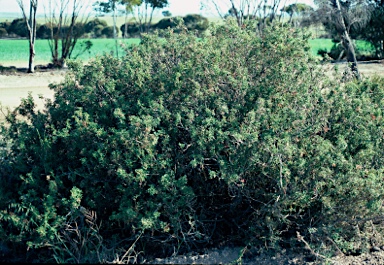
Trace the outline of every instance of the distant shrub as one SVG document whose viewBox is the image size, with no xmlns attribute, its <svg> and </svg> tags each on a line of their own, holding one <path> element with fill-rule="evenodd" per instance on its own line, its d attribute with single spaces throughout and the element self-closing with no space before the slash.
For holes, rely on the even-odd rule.
<svg viewBox="0 0 384 265">
<path fill-rule="evenodd" d="M 107 22 L 103 20 L 96 18 L 96 19 L 89 21 L 85 24 L 85 29 L 84 27 L 85 33 L 90 34 L 90 37 L 97 38 L 99 38 L 103 36 L 102 30 L 108 26 Z"/>
<path fill-rule="evenodd" d="M 275 25 L 266 28 L 262 38 L 255 35 L 251 24 L 242 29 L 231 23 L 211 27 L 203 41 L 180 25 L 176 34 L 171 31 L 161 32 L 162 39 L 155 35 L 144 35 L 140 45 L 128 48 L 125 58 L 118 59 L 108 56 L 98 58 L 88 64 L 70 63 L 71 70 L 63 83 L 51 86 L 55 91 L 55 100 L 47 102 L 47 112 L 34 112 L 35 103 L 30 95 L 18 108 L 7 116 L 7 124 L 1 128 L 0 171 L 0 235 L 10 247 L 27 250 L 27 246 L 45 250 L 36 253 L 48 255 L 54 251 L 61 261 L 74 260 L 61 246 L 67 242 L 79 242 L 78 235 L 92 235 L 93 243 L 81 255 L 94 255 L 117 244 L 121 240 L 147 255 L 171 255 L 176 249 L 181 251 L 229 242 L 235 244 L 263 246 L 275 248 L 297 245 L 297 233 L 317 247 L 330 240 L 346 253 L 368 243 L 369 237 L 358 237 L 365 233 L 350 228 L 382 215 L 384 137 L 383 110 L 384 81 L 380 79 L 344 85 L 329 82 L 311 55 L 307 37 L 301 30 Z M 80 232 L 76 236 L 68 232 L 76 223 Z M 95 230 L 93 215 L 97 214 L 101 226 Z"/>
<path fill-rule="evenodd" d="M 126 38 L 133 37 L 139 37 L 140 35 L 140 25 L 136 23 L 129 23 L 121 25 L 120 30 L 122 32 L 122 36 Z M 127 34 L 127 36 L 124 35 Z"/>
<path fill-rule="evenodd" d="M 196 30 L 200 32 L 204 31 L 209 27 L 209 23 L 208 19 L 200 15 L 196 14 L 189 14 L 182 18 L 185 24 L 185 25 L 188 29 L 189 30 Z"/>
<path fill-rule="evenodd" d="M 7 30 L 4 28 L 0 28 L 0 38 L 3 37 L 7 36 L 8 34 Z"/>
<path fill-rule="evenodd" d="M 102 32 L 105 27 L 101 25 L 96 25 L 93 30 L 93 37 L 97 38 L 101 38 L 103 36 L 103 32 Z"/>
<path fill-rule="evenodd" d="M 208 19 L 200 15 L 196 14 L 190 14 L 183 17 L 178 18 L 182 19 L 184 23 L 188 30 L 193 31 L 195 30 L 201 33 L 206 30 L 209 26 L 209 22 Z M 165 18 L 161 19 L 158 23 L 153 26 L 155 27 L 153 28 L 162 30 L 170 28 L 173 29 L 177 27 L 177 21 L 178 17 L 175 17 L 171 18 Z"/>
<path fill-rule="evenodd" d="M 8 32 L 8 34 L 13 34 L 20 37 L 26 37 L 28 36 L 28 32 L 26 24 L 23 18 L 17 18 L 12 21 L 7 30 Z"/>
<path fill-rule="evenodd" d="M 107 38 L 113 38 L 114 36 L 113 26 L 106 26 L 108 27 L 104 27 L 101 32 L 102 36 L 103 36 Z M 116 36 L 118 36 L 119 32 L 118 28 L 116 26 Z"/>
<path fill-rule="evenodd" d="M 177 25 L 175 21 L 175 18 L 171 18 L 167 17 L 162 19 L 154 26 L 156 29 L 163 30 L 170 28 L 175 28 Z"/>
<path fill-rule="evenodd" d="M 6 21 L 4 22 L 0 22 L 0 28 L 4 28 L 8 31 L 9 28 L 11 24 L 11 22 Z"/>
<path fill-rule="evenodd" d="M 51 31 L 49 27 L 45 24 L 45 25 L 38 26 L 36 32 L 36 37 L 40 39 L 49 39 L 51 36 Z"/>
</svg>

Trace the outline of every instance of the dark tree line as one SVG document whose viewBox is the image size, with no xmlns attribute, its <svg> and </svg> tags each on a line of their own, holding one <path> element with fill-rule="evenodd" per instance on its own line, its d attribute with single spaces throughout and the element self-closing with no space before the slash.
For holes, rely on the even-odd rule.
<svg viewBox="0 0 384 265">
<path fill-rule="evenodd" d="M 106 21 L 98 18 L 90 20 L 86 23 L 77 23 L 75 26 L 76 32 L 85 38 L 113 38 L 113 27 L 108 25 Z M 17 18 L 10 22 L 0 22 L 0 38 L 24 38 L 28 36 L 28 29 L 23 18 Z M 37 24 L 36 31 L 36 39 L 49 39 L 51 34 L 48 22 L 43 24 Z M 62 28 L 62 30 L 66 31 L 67 27 Z M 58 27 L 54 27 L 53 30 L 56 31 Z"/>
<path fill-rule="evenodd" d="M 197 14 L 190 14 L 183 17 L 180 17 L 183 21 L 186 28 L 189 30 L 198 32 L 198 35 L 201 35 L 209 26 L 209 22 L 207 18 Z M 162 19 L 158 22 L 149 26 L 146 32 L 151 32 L 157 30 L 161 30 L 169 28 L 175 29 L 177 26 L 177 17 L 167 17 Z M 128 23 L 121 25 L 120 29 L 122 33 L 123 37 L 138 37 L 142 33 L 143 33 L 139 23 L 133 22 L 128 22 Z"/>
<path fill-rule="evenodd" d="M 99 18 L 95 18 L 85 23 L 78 23 L 74 25 L 74 31 L 80 38 L 114 38 L 113 26 L 109 26 L 105 20 Z M 0 23 L 0 38 L 24 38 L 28 36 L 28 29 L 23 18 L 17 18 L 10 22 L 4 22 Z M 202 34 L 209 26 L 209 22 L 207 18 L 197 14 L 190 14 L 180 18 L 184 21 L 184 23 L 188 30 L 195 30 Z M 140 37 L 141 32 L 139 23 L 130 22 L 121 25 L 118 29 L 116 26 L 116 33 L 118 36 L 121 32 L 121 37 Z M 148 31 L 160 30 L 170 28 L 175 28 L 177 24 L 176 21 L 176 17 L 167 17 L 162 19 L 158 22 L 149 26 Z M 37 24 L 36 33 L 36 39 L 50 39 L 51 30 L 48 24 Z M 65 33 L 68 29 L 66 26 L 60 29 Z M 59 29 L 55 26 L 53 29 L 54 34 Z"/>
</svg>

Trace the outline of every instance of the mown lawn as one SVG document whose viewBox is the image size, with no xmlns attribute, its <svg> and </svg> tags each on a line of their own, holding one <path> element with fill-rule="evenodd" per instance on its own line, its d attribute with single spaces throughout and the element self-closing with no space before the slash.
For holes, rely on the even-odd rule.
<svg viewBox="0 0 384 265">
<path fill-rule="evenodd" d="M 0 39 L 0 65 L 11 66 L 13 63 L 17 65 L 24 62 L 28 62 L 29 55 L 28 40 L 18 40 Z M 86 61 L 98 55 L 105 53 L 115 52 L 115 43 L 113 39 L 92 39 L 91 41 L 93 44 L 90 50 L 80 55 L 79 54 L 82 49 L 82 45 L 87 39 L 81 39 L 77 44 L 71 58 L 76 58 Z M 36 48 L 35 64 L 45 64 L 50 63 L 51 53 L 48 40 L 36 40 L 35 50 Z M 123 54 L 124 50 L 122 46 L 127 46 L 140 43 L 140 39 L 118 39 L 119 47 L 119 54 Z"/>
<path fill-rule="evenodd" d="M 312 53 L 317 56 L 317 52 L 322 49 L 322 50 L 326 50 L 329 52 L 334 44 L 331 39 L 322 39 L 318 38 L 320 39 L 315 39 L 309 40 L 312 49 Z M 365 41 L 361 40 L 356 40 L 355 43 L 356 47 L 356 51 L 361 54 L 365 54 L 366 55 L 374 52 L 374 49 L 371 44 Z"/>
</svg>

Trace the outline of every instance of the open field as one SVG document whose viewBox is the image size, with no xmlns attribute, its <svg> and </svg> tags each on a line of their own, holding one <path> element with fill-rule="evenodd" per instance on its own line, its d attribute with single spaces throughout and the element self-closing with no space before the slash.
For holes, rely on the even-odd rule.
<svg viewBox="0 0 384 265">
<path fill-rule="evenodd" d="M 320 39 L 313 39 L 309 40 L 313 54 L 316 55 L 319 50 L 327 50 L 327 52 L 329 52 L 334 44 L 331 39 L 322 39 L 318 38 Z M 374 49 L 371 44 L 365 41 L 361 40 L 355 40 L 356 50 L 357 53 L 367 55 L 374 52 Z"/>
<path fill-rule="evenodd" d="M 0 65 L 6 66 L 27 67 L 29 55 L 28 44 L 27 40 L 4 39 L 0 39 Z M 86 61 L 97 56 L 105 53 L 114 52 L 115 47 L 115 43 L 113 39 L 92 39 L 93 46 L 91 48 L 89 52 L 86 52 L 78 56 L 78 59 Z M 36 48 L 35 65 L 44 64 L 42 65 L 50 63 L 51 54 L 48 40 L 36 40 Z M 126 46 L 139 43 L 141 39 L 130 38 L 132 39 L 118 39 L 119 47 L 119 54 L 123 54 L 124 51 L 122 46 Z M 81 43 L 88 39 L 80 39 L 72 55 L 72 59 L 76 57 L 82 49 Z"/>
</svg>

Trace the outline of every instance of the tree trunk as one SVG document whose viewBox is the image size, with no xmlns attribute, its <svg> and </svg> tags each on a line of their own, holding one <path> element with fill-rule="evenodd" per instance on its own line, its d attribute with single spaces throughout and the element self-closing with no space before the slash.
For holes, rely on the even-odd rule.
<svg viewBox="0 0 384 265">
<path fill-rule="evenodd" d="M 356 79 L 360 80 L 361 79 L 360 74 L 358 68 L 357 61 L 356 57 L 355 52 L 352 41 L 350 38 L 348 33 L 346 32 L 345 31 L 341 38 L 343 46 L 346 51 L 347 55 L 347 61 L 350 65 L 350 68 L 352 72 Z"/>
<path fill-rule="evenodd" d="M 35 50 L 36 30 L 37 25 L 36 23 L 36 19 L 37 5 L 38 1 L 36 0 L 32 8 L 32 3 L 31 1 L 30 16 L 31 23 L 30 42 L 30 53 L 28 71 L 29 73 L 33 73 L 34 71 L 34 64 Z"/>
<path fill-rule="evenodd" d="M 29 60 L 28 69 L 28 73 L 33 73 L 34 71 L 34 60 L 35 54 L 34 43 L 30 42 L 32 41 L 30 39 L 29 52 Z"/>
<path fill-rule="evenodd" d="M 114 6 L 113 13 L 113 34 L 115 42 L 116 57 L 118 58 L 119 57 L 118 50 L 118 42 L 117 37 L 116 26 L 117 22 L 116 21 L 117 18 L 116 9 L 118 7 Z"/>
<path fill-rule="evenodd" d="M 124 28 L 124 32 L 123 36 L 124 40 L 125 38 L 129 38 L 127 36 L 128 29 L 127 28 L 128 24 L 127 26 L 128 21 L 127 23 L 128 19 L 127 20 L 128 16 L 128 12 L 126 9 L 125 13 L 125 17 Z"/>
<path fill-rule="evenodd" d="M 151 14 L 150 12 L 150 16 L 147 26 L 147 33 L 148 33 L 152 23 L 153 15 L 155 8 L 156 7 L 152 7 Z"/>
<path fill-rule="evenodd" d="M 53 65 L 58 68 L 62 68 L 66 67 L 66 59 L 70 59 L 73 51 L 78 39 L 81 37 L 82 33 L 80 30 L 80 28 L 88 18 L 88 16 L 84 14 L 80 15 L 81 10 L 85 7 L 84 1 L 78 0 L 74 0 L 70 1 L 66 0 L 57 0 L 60 4 L 58 12 L 59 14 L 57 20 L 55 17 L 55 10 L 51 7 L 51 1 L 49 7 L 50 15 L 48 19 L 46 16 L 46 23 L 49 24 L 51 35 L 49 40 L 49 44 L 51 52 Z M 69 2 L 72 2 L 71 13 L 66 12 L 66 7 Z M 77 25 L 78 18 L 82 18 L 82 21 Z"/>
<path fill-rule="evenodd" d="M 235 6 L 234 2 L 232 1 L 234 0 L 229 1 L 231 2 L 231 7 L 237 21 L 238 26 L 241 27 L 242 27 L 242 18 Z"/>
<path fill-rule="evenodd" d="M 339 0 L 330 0 L 331 5 L 334 9 L 335 14 L 334 21 L 336 28 L 341 38 L 342 44 L 346 52 L 347 58 L 347 60 L 350 65 L 351 72 L 352 72 L 355 78 L 359 80 L 361 79 L 360 74 L 358 68 L 355 52 L 352 41 L 350 37 L 344 21 Z"/>
<path fill-rule="evenodd" d="M 29 50 L 29 57 L 28 68 L 27 72 L 29 73 L 33 73 L 34 71 L 34 62 L 35 51 L 36 29 L 36 14 L 38 2 L 38 0 L 30 0 L 30 2 L 29 19 L 25 11 L 23 1 L 19 0 L 17 2 L 19 6 L 20 7 L 28 30 Z"/>
</svg>

